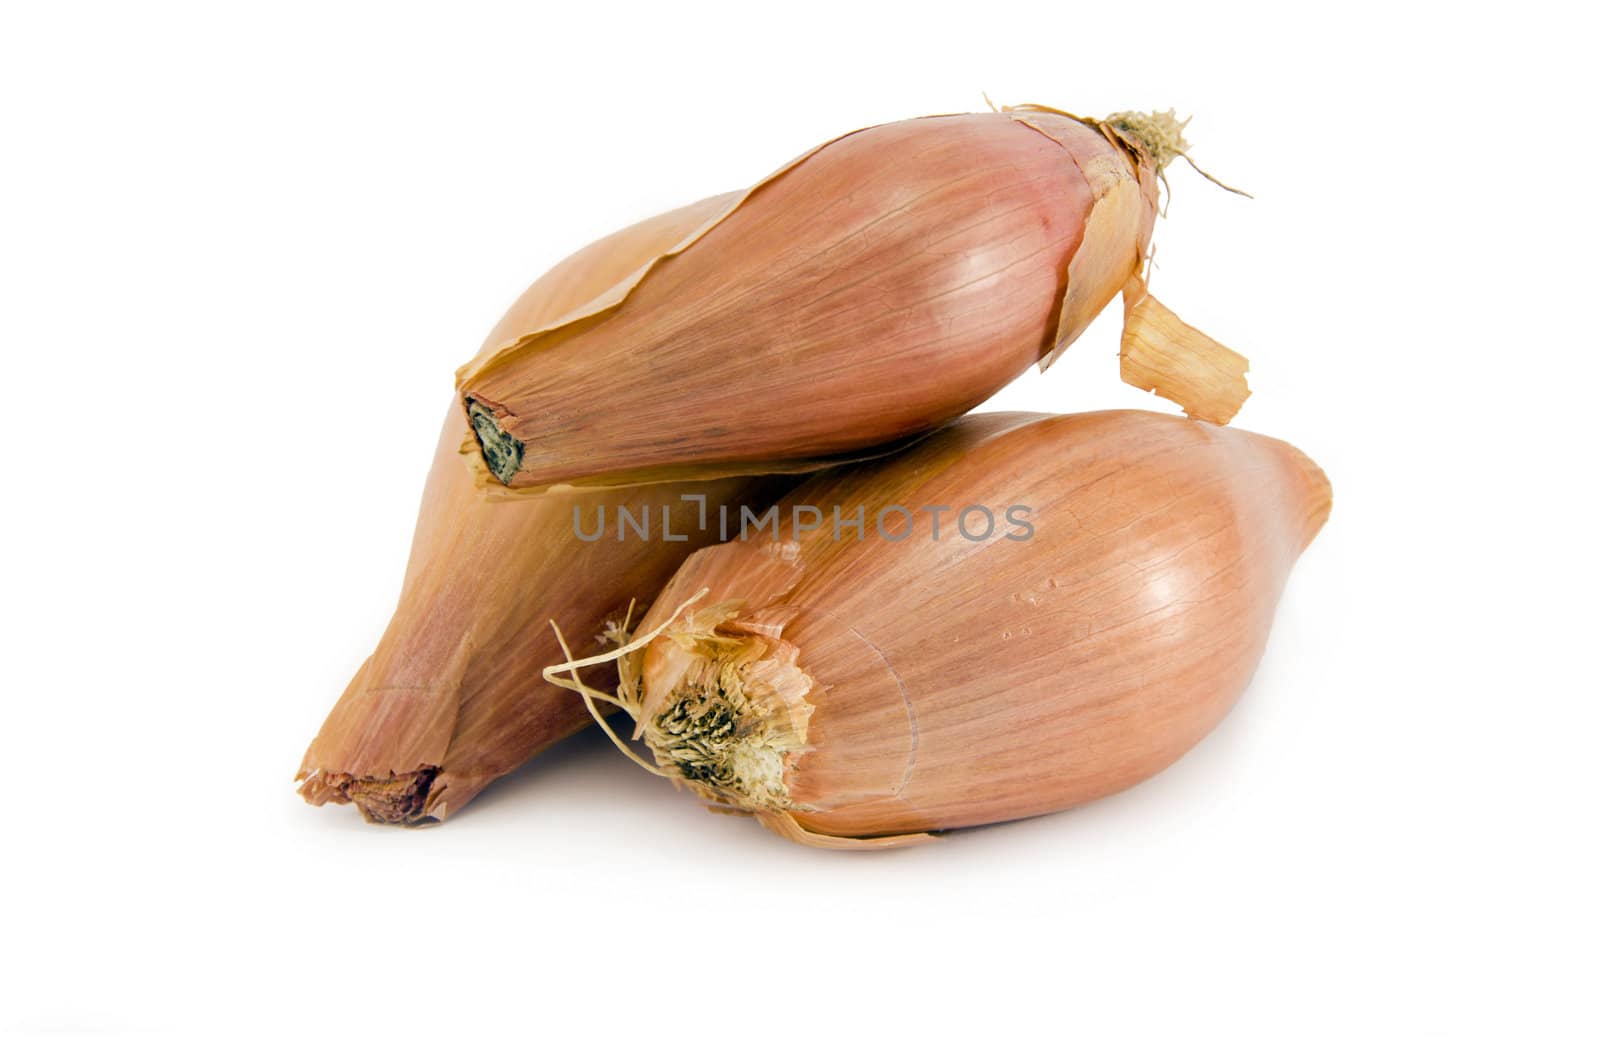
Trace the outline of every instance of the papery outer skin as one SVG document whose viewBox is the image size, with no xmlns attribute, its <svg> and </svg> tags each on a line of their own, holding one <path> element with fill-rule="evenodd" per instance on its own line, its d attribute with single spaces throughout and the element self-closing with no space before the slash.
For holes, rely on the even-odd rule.
<svg viewBox="0 0 1600 1037">
<path fill-rule="evenodd" d="M 1056 110 L 1037 108 L 1015 110 L 1012 117 L 1060 143 L 1074 156 L 1095 200 L 1084 227 L 1083 242 L 1069 265 L 1054 346 L 1039 361 L 1040 370 L 1047 369 L 1121 290 L 1129 277 L 1136 277 L 1142 269 L 1150 246 L 1156 215 L 1157 179 L 1151 162 L 1128 163 L 1126 155 L 1138 147 L 1107 126 L 1091 126 L 1078 118 Z M 1115 146 L 1105 149 L 1094 137 L 1111 141 Z"/>
<path fill-rule="evenodd" d="M 1065 416 L 995 414 L 971 415 L 893 459 L 813 477 L 779 503 L 786 522 L 797 505 L 873 513 L 881 506 L 986 505 L 1003 521 L 1007 505 L 1031 506 L 1032 539 L 968 541 L 947 528 L 939 542 L 929 539 L 926 513 L 907 540 L 833 540 L 830 526 L 801 535 L 797 545 L 749 542 L 709 548 L 692 556 L 639 625 L 649 630 L 702 587 L 708 603 L 741 598 L 755 615 L 783 608 L 782 640 L 798 650 L 798 665 L 817 682 L 806 751 L 791 754 L 786 779 L 794 821 L 812 833 L 866 837 L 966 827 L 1055 811 L 1129 787 L 1176 761 L 1222 718 L 1248 682 L 1264 650 L 1272 613 L 1293 562 L 1326 520 L 1332 496 L 1322 472 L 1294 447 L 1262 436 L 1164 415 L 1124 411 Z M 645 682 L 645 702 L 664 702 L 666 692 Z"/>
<path fill-rule="evenodd" d="M 378 647 L 337 704 L 302 762 L 301 778 L 314 773 L 384 777 L 438 767 L 420 814 L 440 820 L 466 804 L 489 783 L 590 722 L 581 700 L 545 685 L 539 671 L 563 658 L 548 622 L 553 619 L 570 639 L 591 648 L 607 617 L 650 600 L 690 551 L 715 540 L 719 506 L 753 499 L 763 480 L 740 479 L 674 484 L 509 502 L 488 501 L 479 494 L 460 454 L 466 422 L 452 405 L 437 450 L 399 606 Z M 617 508 L 637 516 L 650 509 L 653 536 L 616 539 Z M 605 537 L 587 544 L 574 534 L 574 507 L 582 507 L 582 528 L 592 533 L 601 508 L 608 516 Z M 689 537 L 686 543 L 663 543 L 658 532 L 663 507 L 671 509 L 673 534 Z M 700 502 L 682 500 L 684 492 L 706 496 L 708 530 L 698 530 Z M 319 784 L 310 783 L 307 798 L 320 796 Z"/>
<path fill-rule="evenodd" d="M 1155 211 L 1155 182 L 1126 147 L 1098 128 L 1057 112 L 1031 110 L 908 120 L 849 133 L 792 162 L 590 304 L 480 355 L 457 376 L 462 396 L 489 408 L 526 450 L 510 487 L 535 491 L 550 484 L 646 481 L 699 464 L 711 471 L 845 456 L 928 431 L 964 412 L 1075 337 L 1142 264 Z"/>
<path fill-rule="evenodd" d="M 506 341 L 517 341 L 541 329 L 580 318 L 606 308 L 613 292 L 636 281 L 650 265 L 725 216 L 747 192 L 732 192 L 713 196 L 637 223 L 589 244 L 540 277 L 513 304 L 487 336 L 474 365 L 501 352 Z"/>
<path fill-rule="evenodd" d="M 562 658 L 548 623 L 555 618 L 569 640 L 590 647 L 606 616 L 637 598 L 642 609 L 691 549 L 714 541 L 720 503 L 763 501 L 780 490 L 778 480 L 726 479 L 543 499 L 496 501 L 481 494 L 471 462 L 478 452 L 462 410 L 452 400 L 429 474 L 398 608 L 378 647 L 349 685 L 305 755 L 301 768 L 302 794 L 311 802 L 345 802 L 352 794 L 370 818 L 384 820 L 444 819 L 476 796 L 487 784 L 591 721 L 581 702 L 544 684 L 539 671 Z M 554 267 L 523 294 L 489 336 L 492 341 L 561 316 L 703 220 L 722 200 L 710 199 L 638 224 L 591 244 Z M 440 771 L 422 790 L 424 801 L 397 818 L 348 779 L 386 779 L 433 768 Z M 673 509 L 672 532 L 690 537 L 685 543 L 615 539 L 614 519 L 618 505 L 637 515 L 648 506 L 657 531 L 663 505 Z M 601 508 L 613 519 L 601 541 L 584 543 L 573 532 L 573 506 L 583 507 L 583 528 L 590 532 Z M 683 493 L 705 495 L 710 530 L 699 532 L 700 503 L 680 499 Z"/>
<path fill-rule="evenodd" d="M 1181 320 L 1147 291 L 1141 279 L 1133 277 L 1123 289 L 1125 315 L 1120 354 L 1122 381 L 1178 403 L 1189 417 L 1224 425 L 1234 416 L 1250 394 L 1245 376 L 1249 366 L 1246 358 Z"/>
</svg>

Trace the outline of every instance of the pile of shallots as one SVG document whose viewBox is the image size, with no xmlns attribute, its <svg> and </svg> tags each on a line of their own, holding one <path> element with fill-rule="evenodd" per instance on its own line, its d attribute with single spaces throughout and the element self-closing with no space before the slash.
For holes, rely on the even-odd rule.
<svg viewBox="0 0 1600 1037">
<path fill-rule="evenodd" d="M 312 804 L 353 802 L 373 822 L 444 820 L 494 780 L 593 720 L 638 764 L 800 843 L 839 848 L 893 847 L 941 831 L 1052 812 L 1129 787 L 1172 763 L 1217 724 L 1252 677 L 1290 568 L 1327 519 L 1331 488 L 1316 464 L 1284 442 L 1224 427 L 1246 398 L 1244 358 L 1180 321 L 1144 288 L 1162 170 L 1187 147 L 1171 113 L 1090 119 L 1028 105 L 975 114 L 923 118 L 857 130 L 810 150 L 746 191 L 712 197 L 602 238 L 560 263 L 526 290 L 456 377 L 394 619 L 304 755 L 299 791 Z M 969 412 L 1035 362 L 1047 367 L 1119 293 L 1123 298 L 1122 378 L 1182 405 L 1187 418 L 1131 410 L 1071 415 Z"/>
</svg>

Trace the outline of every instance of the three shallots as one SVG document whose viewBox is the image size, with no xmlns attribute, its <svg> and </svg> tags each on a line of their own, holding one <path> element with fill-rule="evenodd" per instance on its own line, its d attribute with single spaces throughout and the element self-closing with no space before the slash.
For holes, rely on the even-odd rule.
<svg viewBox="0 0 1600 1037">
<path fill-rule="evenodd" d="M 897 846 L 937 832 L 1056 811 L 1124 788 L 1168 766 L 1218 722 L 1251 678 L 1289 569 L 1327 518 L 1331 491 L 1319 468 L 1291 446 L 1224 425 L 1247 397 L 1245 359 L 1182 322 L 1146 291 L 1145 275 L 1163 170 L 1188 147 L 1171 113 L 1089 119 L 1030 106 L 893 123 L 848 133 L 801 155 L 749 189 L 708 198 L 601 239 L 555 266 L 515 303 L 457 377 L 394 621 L 309 748 L 299 776 L 309 802 L 355 802 L 370 821 L 443 820 L 490 782 L 594 718 L 637 763 L 801 843 L 842 848 Z M 1128 411 L 1076 415 L 966 414 L 1033 363 L 1048 366 L 1120 292 L 1123 298 L 1122 379 L 1181 404 L 1188 419 Z M 584 535 L 582 514 L 659 515 L 658 535 Z M 624 715 L 642 755 L 603 716 Z"/>
</svg>

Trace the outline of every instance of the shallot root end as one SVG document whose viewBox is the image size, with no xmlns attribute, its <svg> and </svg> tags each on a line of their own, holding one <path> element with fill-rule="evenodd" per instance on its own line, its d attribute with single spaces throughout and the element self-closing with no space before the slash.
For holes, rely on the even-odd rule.
<svg viewBox="0 0 1600 1037">
<path fill-rule="evenodd" d="M 334 774 L 319 771 L 307 777 L 298 791 L 307 802 L 320 806 L 327 803 L 354 803 L 364 818 L 371 823 L 413 825 L 429 820 L 424 813 L 427 797 L 441 768 L 425 767 L 418 770 L 384 778 Z"/>
<path fill-rule="evenodd" d="M 504 430 L 496 416 L 491 409 L 476 400 L 469 400 L 468 413 L 473 430 L 480 446 L 485 463 L 494 476 L 502 483 L 508 485 L 521 467 L 524 451 L 524 444 Z"/>
</svg>

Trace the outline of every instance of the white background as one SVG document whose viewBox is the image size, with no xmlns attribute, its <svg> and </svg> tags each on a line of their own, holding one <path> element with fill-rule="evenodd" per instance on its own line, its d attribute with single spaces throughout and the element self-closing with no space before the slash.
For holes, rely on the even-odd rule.
<svg viewBox="0 0 1600 1037">
<path fill-rule="evenodd" d="M 1595 1033 L 1597 954 L 1594 402 L 1595 100 L 1587 36 L 1549 4 L 1479 5 L 876 5 L 436 10 L 400 5 L 9 4 L 0 18 L 0 342 L 4 355 L 0 760 L 6 769 L 0 1021 L 15 1026 L 458 1032 L 619 1024 L 639 1032 L 1051 1027 L 1083 1033 Z M 1153 286 L 1174 310 L 1251 357 L 1253 397 L 1237 424 L 1294 441 L 1325 466 L 1337 491 L 1332 521 L 1295 571 L 1259 676 L 1228 721 L 1184 761 L 1137 790 L 1067 814 L 961 835 L 919 852 L 837 856 L 788 845 L 750 823 L 711 814 L 588 735 L 548 754 L 436 829 L 394 832 L 300 803 L 290 782 L 304 745 L 382 629 L 396 595 L 422 478 L 454 370 L 525 283 L 586 240 L 661 209 L 746 184 L 815 142 L 867 123 L 982 106 L 981 92 L 1088 112 L 1178 106 L 1203 166 L 1257 194 L 1244 202 L 1176 166 Z M 1028 374 L 990 406 L 1048 411 L 1163 404 L 1118 382 L 1113 313 L 1046 375 Z"/>
</svg>

